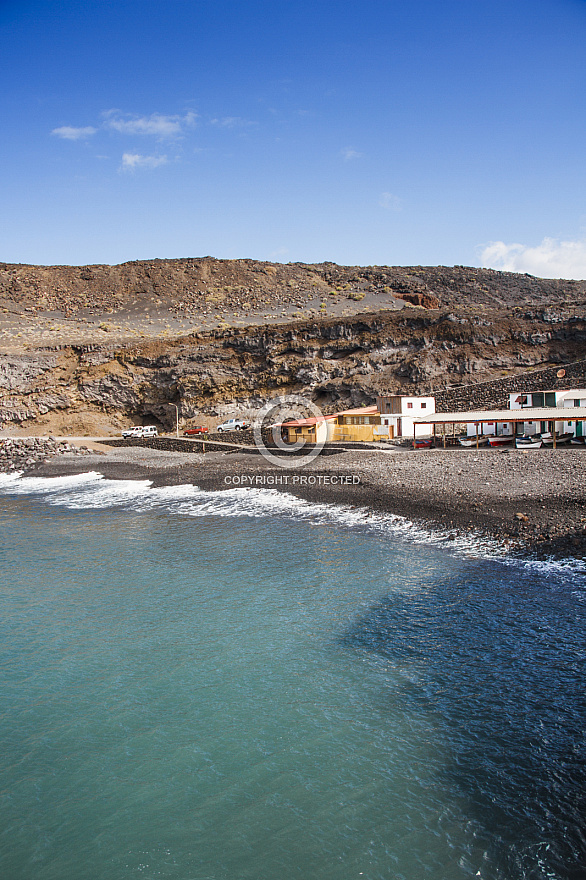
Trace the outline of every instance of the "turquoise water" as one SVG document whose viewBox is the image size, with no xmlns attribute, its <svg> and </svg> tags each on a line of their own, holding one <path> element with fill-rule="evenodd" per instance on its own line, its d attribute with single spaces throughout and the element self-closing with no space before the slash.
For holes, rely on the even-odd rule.
<svg viewBox="0 0 586 880">
<path fill-rule="evenodd" d="M 439 878 L 584 878 L 584 860 L 585 576 L 570 567 L 506 562 L 478 543 L 460 543 L 454 551 L 402 520 L 318 507 L 265 491 L 200 492 L 192 486 L 154 490 L 146 483 L 115 483 L 90 476 L 41 481 L 4 479 L 0 496 L 2 603 L 0 662 L 2 760 L 0 775 L 0 876 L 12 880 L 120 880 L 127 877 L 226 880 Z"/>
</svg>

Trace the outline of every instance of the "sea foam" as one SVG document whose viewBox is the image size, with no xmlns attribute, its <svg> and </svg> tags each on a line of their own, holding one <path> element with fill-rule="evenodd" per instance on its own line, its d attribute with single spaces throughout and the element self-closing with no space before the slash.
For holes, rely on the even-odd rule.
<svg viewBox="0 0 586 880">
<path fill-rule="evenodd" d="M 82 474 L 47 478 L 23 476 L 19 473 L 0 474 L 0 493 L 8 495 L 24 495 L 37 496 L 47 503 L 72 509 L 126 509 L 138 512 L 160 509 L 171 514 L 195 517 L 280 517 L 307 521 L 317 526 L 335 526 L 361 530 L 414 544 L 433 546 L 467 558 L 493 559 L 510 566 L 521 566 L 537 573 L 554 576 L 565 575 L 573 576 L 586 574 L 585 562 L 572 558 L 542 560 L 512 556 L 501 542 L 476 532 L 461 532 L 422 525 L 397 514 L 374 512 L 366 508 L 310 502 L 280 490 L 261 488 L 234 488 L 223 490 L 203 490 L 192 484 L 154 487 L 151 480 L 111 480 L 96 471 Z"/>
</svg>

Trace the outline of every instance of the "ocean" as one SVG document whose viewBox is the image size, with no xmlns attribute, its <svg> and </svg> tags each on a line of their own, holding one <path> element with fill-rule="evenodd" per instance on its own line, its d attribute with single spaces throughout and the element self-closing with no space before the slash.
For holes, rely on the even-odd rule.
<svg viewBox="0 0 586 880">
<path fill-rule="evenodd" d="M 348 880 L 462 880 L 577 880 L 586 877 L 585 664 L 586 573 L 579 562 L 541 562 L 508 558 L 496 545 L 465 535 L 453 541 L 396 517 L 309 503 L 271 490 L 241 489 L 206 493 L 192 486 L 154 488 L 146 481 L 114 481 L 87 475 L 46 479 L 0 476 L 1 661 L 0 877 L 10 880 L 120 880 L 133 877 L 181 880 Z"/>
</svg>

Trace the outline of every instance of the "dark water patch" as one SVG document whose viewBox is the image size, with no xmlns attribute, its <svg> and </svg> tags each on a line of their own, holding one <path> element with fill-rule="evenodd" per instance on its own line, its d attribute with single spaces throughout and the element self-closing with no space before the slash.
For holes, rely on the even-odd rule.
<svg viewBox="0 0 586 880">
<path fill-rule="evenodd" d="M 559 584 L 519 572 L 506 580 L 500 567 L 485 562 L 468 565 L 466 576 L 429 582 L 414 595 L 394 591 L 353 626 L 344 638 L 344 644 L 383 656 L 405 677 L 404 687 L 388 696 L 393 712 L 397 703 L 431 712 L 438 722 L 438 734 L 452 758 L 446 769 L 445 785 L 464 795 L 483 834 L 491 876 L 507 878 L 583 878 L 586 855 L 584 820 L 586 813 L 586 700 L 585 637 L 586 611 L 573 595 L 570 582 Z"/>
</svg>

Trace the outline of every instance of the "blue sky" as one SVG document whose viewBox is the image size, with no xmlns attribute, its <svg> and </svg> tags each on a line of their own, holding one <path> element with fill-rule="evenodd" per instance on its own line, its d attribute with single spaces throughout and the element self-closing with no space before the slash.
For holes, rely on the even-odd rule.
<svg viewBox="0 0 586 880">
<path fill-rule="evenodd" d="M 486 265 L 553 276 L 586 278 L 586 0 L 335 0 L 50 0 L 0 0 L 1 75 L 0 261 L 53 264 L 115 263 L 135 259 L 199 256 L 355 264 Z"/>
</svg>

